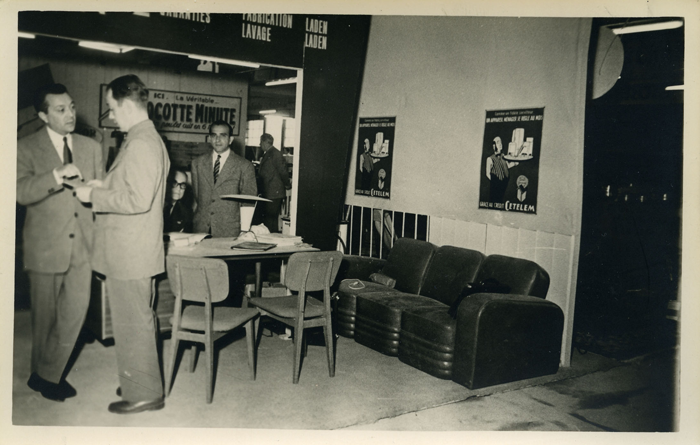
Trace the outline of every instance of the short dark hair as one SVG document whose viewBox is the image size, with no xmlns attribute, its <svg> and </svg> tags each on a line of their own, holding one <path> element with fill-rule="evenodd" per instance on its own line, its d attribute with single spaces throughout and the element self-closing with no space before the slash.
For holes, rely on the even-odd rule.
<svg viewBox="0 0 700 445">
<path fill-rule="evenodd" d="M 108 84 L 107 89 L 112 91 L 112 96 L 119 104 L 126 98 L 141 106 L 146 110 L 148 100 L 149 92 L 144 83 L 136 75 L 130 74 L 115 79 Z"/>
<path fill-rule="evenodd" d="M 226 126 L 228 129 L 228 135 L 232 137 L 232 132 L 233 130 L 231 125 L 227 122 L 223 120 L 215 120 L 209 127 L 209 132 L 210 134 L 213 127 L 214 126 Z"/>
<path fill-rule="evenodd" d="M 271 134 L 267 133 L 263 133 L 261 136 L 261 140 L 269 141 L 271 143 L 269 144 L 274 144 L 274 138 Z"/>
<path fill-rule="evenodd" d="M 68 93 L 67 88 L 62 84 L 54 83 L 52 84 L 48 84 L 41 87 L 36 90 L 34 95 L 33 102 L 34 107 L 37 113 L 42 112 L 47 113 L 48 109 L 48 103 L 46 100 L 46 96 L 50 94 L 57 95 Z"/>
</svg>

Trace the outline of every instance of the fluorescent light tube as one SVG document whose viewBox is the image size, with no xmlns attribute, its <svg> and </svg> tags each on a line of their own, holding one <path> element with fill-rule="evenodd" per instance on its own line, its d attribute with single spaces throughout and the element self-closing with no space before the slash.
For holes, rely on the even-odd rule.
<svg viewBox="0 0 700 445">
<path fill-rule="evenodd" d="M 671 86 L 668 86 L 664 89 L 668 91 L 680 90 L 684 90 L 684 85 L 675 85 Z"/>
<path fill-rule="evenodd" d="M 31 39 L 35 39 L 35 35 L 30 33 L 22 32 L 18 32 L 18 37 L 23 38 Z"/>
<path fill-rule="evenodd" d="M 264 84 L 267 86 L 271 86 L 289 84 L 295 83 L 297 82 L 297 78 L 295 77 L 293 78 L 281 79 L 269 81 Z"/>
<path fill-rule="evenodd" d="M 134 47 L 124 46 L 101 42 L 79 41 L 79 46 L 87 48 L 95 49 L 115 53 L 125 53 L 130 51 L 134 49 Z"/>
<path fill-rule="evenodd" d="M 260 64 L 256 63 L 241 61 L 230 59 L 226 59 L 214 57 L 206 56 L 194 55 L 190 55 L 187 57 L 194 59 L 207 61 L 240 66 L 255 68 L 259 68 Z"/>
<path fill-rule="evenodd" d="M 258 113 L 261 114 L 272 114 L 276 113 L 276 110 L 274 109 L 270 109 L 272 110 L 262 110 Z"/>
<path fill-rule="evenodd" d="M 642 23 L 625 25 L 621 25 L 618 27 L 610 27 L 613 33 L 617 35 L 644 32 L 663 30 L 674 29 L 683 26 L 683 21 L 679 20 L 673 20 L 669 21 L 648 23 Z"/>
</svg>

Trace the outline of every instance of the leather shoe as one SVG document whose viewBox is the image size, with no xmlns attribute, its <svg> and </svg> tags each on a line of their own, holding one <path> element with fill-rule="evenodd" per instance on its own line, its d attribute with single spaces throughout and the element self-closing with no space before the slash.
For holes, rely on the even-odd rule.
<svg viewBox="0 0 700 445">
<path fill-rule="evenodd" d="M 162 397 L 157 399 L 140 401 L 136 402 L 120 401 L 111 403 L 108 407 L 109 412 L 120 414 L 132 414 L 147 411 L 161 410 L 164 406 L 164 400 Z"/>
<path fill-rule="evenodd" d="M 41 393 L 43 397 L 50 400 L 62 402 L 67 398 L 74 397 L 78 393 L 66 380 L 61 380 L 58 384 L 45 380 L 36 373 L 32 373 L 27 383 L 28 386 L 33 390 Z"/>
</svg>

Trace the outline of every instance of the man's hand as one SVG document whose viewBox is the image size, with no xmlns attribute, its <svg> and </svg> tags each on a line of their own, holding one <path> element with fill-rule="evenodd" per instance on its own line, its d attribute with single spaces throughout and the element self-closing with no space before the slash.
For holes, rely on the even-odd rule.
<svg viewBox="0 0 700 445">
<path fill-rule="evenodd" d="M 75 189 L 76 197 L 83 203 L 90 203 L 91 201 L 91 193 L 93 189 L 94 188 L 87 186 L 83 186 L 85 187 L 79 187 Z"/>
<path fill-rule="evenodd" d="M 77 177 L 82 179 L 82 175 L 79 169 L 76 165 L 71 163 L 72 164 L 66 164 L 56 169 L 56 173 L 59 178 L 68 178 L 68 179 Z"/>
</svg>

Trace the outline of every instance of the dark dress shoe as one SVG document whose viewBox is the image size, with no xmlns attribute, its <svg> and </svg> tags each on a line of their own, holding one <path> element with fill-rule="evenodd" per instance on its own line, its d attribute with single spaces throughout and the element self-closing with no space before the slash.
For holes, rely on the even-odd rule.
<svg viewBox="0 0 700 445">
<path fill-rule="evenodd" d="M 161 410 L 164 406 L 164 398 L 160 398 L 156 399 L 135 402 L 121 401 L 111 403 L 108 407 L 109 412 L 120 414 L 132 414 L 147 411 Z"/>
<path fill-rule="evenodd" d="M 58 384 L 45 380 L 36 373 L 32 373 L 27 383 L 28 386 L 35 391 L 40 392 L 44 398 L 55 401 L 63 402 L 67 398 L 74 397 L 78 393 L 66 380 L 61 380 Z"/>
</svg>

